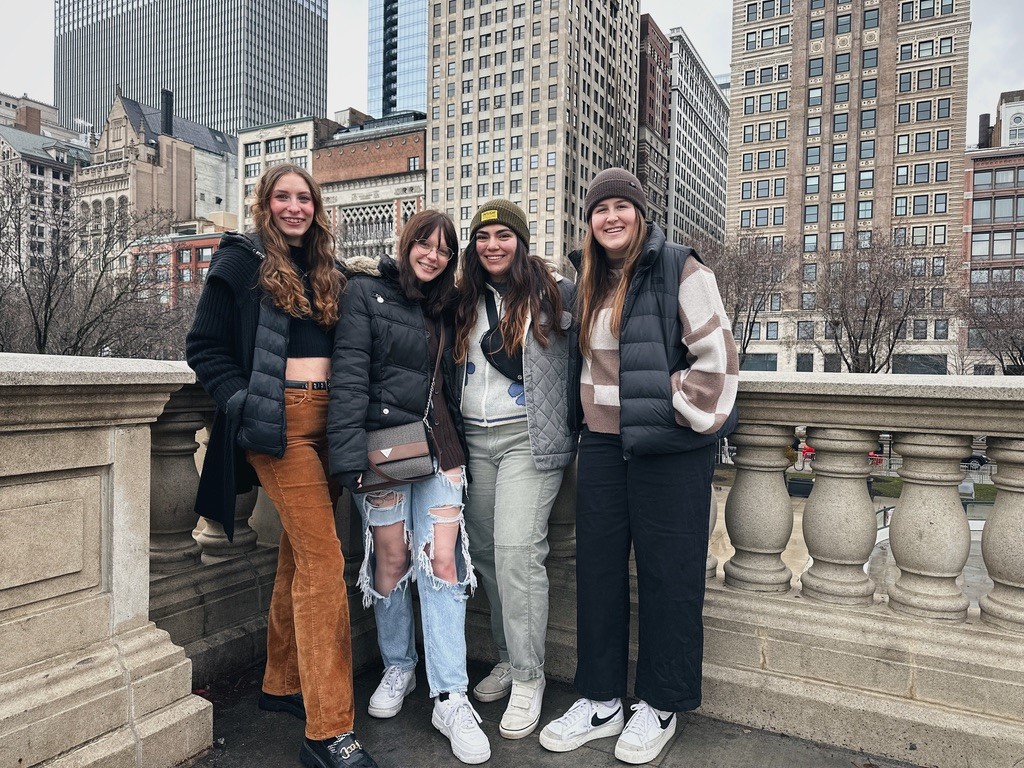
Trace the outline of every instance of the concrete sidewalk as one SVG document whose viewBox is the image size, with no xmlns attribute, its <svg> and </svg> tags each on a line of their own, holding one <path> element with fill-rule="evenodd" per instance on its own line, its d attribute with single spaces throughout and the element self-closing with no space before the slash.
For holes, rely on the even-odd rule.
<svg viewBox="0 0 1024 768">
<path fill-rule="evenodd" d="M 689 713 L 680 717 L 674 740 L 652 764 L 669 768 L 913 768 L 904 764 L 712 720 Z M 214 748 L 190 764 L 191 768 L 280 768 L 299 765 L 297 757 L 304 724 L 287 714 L 263 712 L 256 707 L 261 671 L 255 671 L 237 680 L 220 682 L 204 693 L 214 704 Z M 375 669 L 356 677 L 357 736 L 382 768 L 415 768 L 462 765 L 452 755 L 447 741 L 430 723 L 432 705 L 421 662 L 418 670 L 417 687 L 397 717 L 380 721 L 366 715 L 367 702 L 380 677 Z M 498 724 L 508 699 L 488 704 L 475 703 L 492 747 L 492 757 L 485 765 L 494 768 L 537 766 L 608 768 L 625 765 L 613 757 L 615 738 L 594 741 L 573 752 L 558 754 L 546 751 L 538 744 L 538 731 L 519 741 L 504 740 L 498 733 Z M 577 699 L 573 689 L 565 684 L 549 681 L 540 725 L 562 714 Z M 474 685 L 489 669 L 472 663 L 469 678 Z"/>
</svg>

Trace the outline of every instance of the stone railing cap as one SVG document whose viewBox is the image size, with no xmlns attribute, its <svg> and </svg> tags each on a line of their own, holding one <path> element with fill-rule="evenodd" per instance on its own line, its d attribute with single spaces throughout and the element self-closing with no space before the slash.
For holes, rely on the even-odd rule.
<svg viewBox="0 0 1024 768">
<path fill-rule="evenodd" d="M 81 386 L 174 384 L 178 386 L 195 382 L 195 375 L 185 362 L 138 359 L 0 353 L 0 386 Z"/>
</svg>

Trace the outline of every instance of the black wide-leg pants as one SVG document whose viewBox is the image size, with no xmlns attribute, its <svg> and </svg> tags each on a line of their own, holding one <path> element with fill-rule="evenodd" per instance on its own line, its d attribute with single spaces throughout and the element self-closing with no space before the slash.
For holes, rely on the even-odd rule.
<svg viewBox="0 0 1024 768">
<path fill-rule="evenodd" d="M 620 435 L 595 433 L 584 428 L 579 447 L 576 527 L 578 660 L 574 684 L 581 696 L 600 701 L 626 696 L 629 652 L 630 602 L 629 559 L 631 544 L 636 558 L 639 625 L 635 696 L 663 711 L 687 711 L 700 706 L 703 645 L 702 617 L 711 492 L 716 444 L 681 453 L 641 456 L 624 460 Z"/>
</svg>

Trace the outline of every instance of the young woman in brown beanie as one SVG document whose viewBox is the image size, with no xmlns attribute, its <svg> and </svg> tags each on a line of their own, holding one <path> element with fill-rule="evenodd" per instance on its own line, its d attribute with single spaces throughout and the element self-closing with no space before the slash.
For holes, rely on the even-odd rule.
<svg viewBox="0 0 1024 768">
<path fill-rule="evenodd" d="M 491 606 L 492 636 L 499 650 L 499 663 L 473 690 L 479 701 L 494 701 L 512 693 L 498 730 L 504 738 L 517 739 L 531 734 L 538 724 L 545 685 L 544 668 L 549 583 L 546 570 L 548 517 L 562 481 L 563 469 L 575 456 L 577 435 L 570 425 L 575 418 L 575 399 L 578 389 L 576 342 L 570 311 L 576 290 L 570 281 L 552 271 L 544 260 L 529 253 L 530 231 L 524 212 L 509 200 L 497 199 L 485 203 L 474 216 L 459 287 L 456 357 L 467 369 L 462 405 L 473 480 L 465 511 L 470 552 Z"/>
<path fill-rule="evenodd" d="M 341 550 L 333 510 L 340 490 L 326 475 L 328 375 L 341 294 L 345 284 L 334 257 L 334 240 L 318 185 L 306 170 L 286 163 L 269 168 L 258 181 L 252 209 L 256 232 L 224 235 L 213 260 L 187 340 L 187 361 L 217 406 L 195 511 L 222 523 L 229 538 L 233 533 L 235 492 L 250 489 L 256 477 L 276 507 L 282 524 L 277 571 L 268 615 L 267 660 L 259 708 L 290 713 L 307 722 L 299 759 L 310 768 L 376 768 L 353 734 L 354 709 L 349 611 Z"/>
<path fill-rule="evenodd" d="M 714 277 L 691 249 L 668 244 L 660 227 L 645 222 L 647 199 L 638 179 L 623 169 L 611 168 L 596 175 L 584 201 L 588 226 L 582 252 L 570 255 L 579 272 L 577 283 L 583 365 L 580 395 L 585 422 L 579 447 L 577 501 L 577 666 L 575 685 L 582 698 L 542 730 L 540 744 L 551 751 L 569 751 L 593 739 L 618 735 L 615 756 L 636 765 L 654 760 L 675 733 L 676 713 L 699 706 L 703 644 L 702 613 L 712 477 L 717 440 L 736 426 L 737 351 Z M 623 712 L 629 656 L 630 619 L 629 554 L 635 553 L 639 624 L 634 713 L 626 724 Z"/>
</svg>

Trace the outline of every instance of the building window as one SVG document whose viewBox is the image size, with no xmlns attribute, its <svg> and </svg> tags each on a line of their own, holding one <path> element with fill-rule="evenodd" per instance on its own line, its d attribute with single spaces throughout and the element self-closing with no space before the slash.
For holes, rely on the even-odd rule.
<svg viewBox="0 0 1024 768">
<path fill-rule="evenodd" d="M 258 157 L 261 153 L 261 144 L 258 140 L 257 142 L 249 142 L 244 145 L 244 157 Z"/>
<path fill-rule="evenodd" d="M 814 321 L 797 321 L 797 338 L 800 340 L 813 340 L 815 336 L 815 325 Z"/>
<path fill-rule="evenodd" d="M 824 59 L 820 57 L 816 58 L 812 58 L 808 60 L 808 77 L 819 77 L 823 75 L 823 65 Z"/>
<path fill-rule="evenodd" d="M 877 97 L 877 79 L 872 78 L 863 80 L 861 84 L 861 99 L 873 99 Z"/>
<path fill-rule="evenodd" d="M 851 22 L 851 14 L 842 14 L 837 16 L 836 27 L 836 34 L 846 34 L 851 32 L 852 23 Z"/>
<path fill-rule="evenodd" d="M 862 65 L 865 69 L 878 67 L 878 48 L 871 48 L 863 50 L 862 59 Z"/>
<path fill-rule="evenodd" d="M 796 357 L 796 372 L 814 372 L 814 353 L 798 353 Z"/>
<path fill-rule="evenodd" d="M 285 151 L 285 139 L 282 137 L 271 139 L 266 141 L 265 145 L 267 154 L 271 154 L 280 153 Z"/>
<path fill-rule="evenodd" d="M 289 144 L 291 150 L 305 149 L 308 145 L 308 134 L 292 135 Z"/>
<path fill-rule="evenodd" d="M 840 53 L 835 55 L 835 73 L 846 73 L 850 71 L 850 53 Z"/>
<path fill-rule="evenodd" d="M 871 29 L 879 27 L 879 9 L 866 9 L 863 14 L 863 29 Z"/>
<path fill-rule="evenodd" d="M 810 22 L 809 33 L 809 38 L 814 39 L 823 38 L 825 34 L 824 19 L 817 19 Z"/>
</svg>

